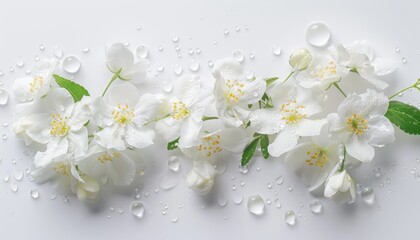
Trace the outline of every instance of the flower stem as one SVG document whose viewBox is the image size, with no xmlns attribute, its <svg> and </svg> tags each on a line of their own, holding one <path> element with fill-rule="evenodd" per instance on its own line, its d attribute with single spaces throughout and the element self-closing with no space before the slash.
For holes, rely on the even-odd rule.
<svg viewBox="0 0 420 240">
<path fill-rule="evenodd" d="M 202 119 L 204 121 L 211 120 L 220 119 L 218 117 L 214 116 L 203 116 Z"/>
<path fill-rule="evenodd" d="M 420 82 L 420 77 L 414 84 L 401 90 L 394 94 L 389 97 L 389 99 L 391 99 L 400 94 L 412 88 L 415 88 L 419 90 L 420 92 L 420 86 L 419 88 Z"/>
<path fill-rule="evenodd" d="M 337 82 L 334 82 L 333 84 L 340 92 L 344 97 L 348 97 L 347 96 L 344 91 L 340 88 Z"/>
<path fill-rule="evenodd" d="M 142 124 L 145 126 L 154 122 L 156 122 L 160 120 L 164 119 L 170 116 L 172 114 L 169 113 L 159 118 L 156 118 L 150 121 L 145 123 L 146 124 Z"/>
<path fill-rule="evenodd" d="M 292 70 L 282 83 L 285 83 L 288 79 L 289 81 L 289 79 L 295 72 L 296 71 Z"/>
<path fill-rule="evenodd" d="M 341 165 L 339 169 L 339 172 L 342 172 L 344 169 L 344 165 L 346 157 L 346 149 L 344 145 L 344 154 L 343 152 L 344 155 Z"/>
<path fill-rule="evenodd" d="M 101 96 L 103 97 L 109 88 L 112 83 L 118 78 L 120 73 L 121 73 L 122 69 L 122 68 L 120 69 L 116 72 L 114 74 L 104 90 Z"/>
</svg>

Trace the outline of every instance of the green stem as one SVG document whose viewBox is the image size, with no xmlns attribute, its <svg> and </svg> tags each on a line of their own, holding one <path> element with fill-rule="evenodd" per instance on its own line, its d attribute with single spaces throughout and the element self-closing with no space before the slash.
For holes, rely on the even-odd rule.
<svg viewBox="0 0 420 240">
<path fill-rule="evenodd" d="M 106 87 L 103 92 L 101 96 L 103 97 L 109 88 L 112 83 L 118 78 L 120 73 L 121 73 L 122 69 L 122 68 L 120 69 L 116 72 L 114 74 Z"/>
<path fill-rule="evenodd" d="M 344 165 L 346 157 L 346 149 L 344 145 L 344 157 L 342 161 L 341 165 L 339 169 L 339 172 L 342 172 L 344 169 Z"/>
<path fill-rule="evenodd" d="M 89 134 L 88 137 L 89 138 L 91 138 L 95 136 L 93 134 Z"/>
<path fill-rule="evenodd" d="M 284 83 L 288 80 L 289 80 L 289 78 L 295 73 L 294 69 L 293 71 L 291 71 L 289 75 L 284 79 L 286 80 L 283 80 L 283 84 Z"/>
<path fill-rule="evenodd" d="M 340 92 L 344 97 L 348 97 L 347 96 L 344 91 L 340 88 L 337 82 L 334 82 L 333 84 Z"/>
<path fill-rule="evenodd" d="M 142 125 L 144 125 L 145 126 L 151 123 L 156 122 L 160 120 L 164 119 L 170 116 L 172 114 L 169 113 L 159 118 L 154 119 Z"/>
<path fill-rule="evenodd" d="M 389 97 L 389 99 L 391 99 L 404 92 L 412 88 L 415 88 L 420 91 L 420 86 L 419 88 L 420 83 L 420 79 L 418 79 L 417 82 L 416 82 L 412 85 L 401 90 L 394 94 Z"/>
<path fill-rule="evenodd" d="M 214 116 L 203 116 L 202 119 L 204 121 L 211 120 L 220 119 L 218 117 Z"/>
</svg>

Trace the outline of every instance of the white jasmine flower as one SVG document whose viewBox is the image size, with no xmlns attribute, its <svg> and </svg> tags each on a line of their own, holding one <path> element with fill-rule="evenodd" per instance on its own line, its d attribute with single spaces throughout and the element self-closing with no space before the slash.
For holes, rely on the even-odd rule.
<svg viewBox="0 0 420 240">
<path fill-rule="evenodd" d="M 264 80 L 257 78 L 247 79 L 243 74 L 242 66 L 237 62 L 233 60 L 222 60 L 216 64 L 213 74 L 216 80 L 214 91 L 216 108 L 218 113 L 218 117 L 222 120 L 225 125 L 229 127 L 240 127 L 248 117 L 250 113 L 248 106 L 248 104 L 253 104 L 258 102 L 263 95 L 266 89 L 266 84 Z"/>
<path fill-rule="evenodd" d="M 48 94 L 42 101 L 45 111 L 43 114 L 36 115 L 32 117 L 25 118 L 14 126 L 14 130 L 19 134 L 24 134 L 33 141 L 47 145 L 46 151 L 42 152 L 37 152 L 34 159 L 34 163 L 36 167 L 43 166 L 47 164 L 54 158 L 70 153 L 76 158 L 85 154 L 87 150 L 88 134 L 85 125 L 90 119 L 91 113 L 88 106 L 91 102 L 90 97 L 84 97 L 81 101 L 74 103 L 73 99 L 67 90 L 60 88 L 55 88 L 50 90 Z"/>
<path fill-rule="evenodd" d="M 276 139 L 267 147 L 270 155 L 277 157 L 285 153 L 294 148 L 297 144 L 299 137 L 304 136 L 315 136 L 320 134 L 322 128 L 326 123 L 326 119 L 311 119 L 311 117 L 321 111 L 321 107 L 320 103 L 323 96 L 322 92 L 314 91 L 317 89 L 307 90 L 289 85 L 277 84 L 271 90 L 269 94 L 272 98 L 274 108 L 267 108 L 255 110 L 250 117 L 251 125 L 257 133 L 270 135 L 277 134 Z"/>
<path fill-rule="evenodd" d="M 214 184 L 214 178 L 216 174 L 216 170 L 212 164 L 205 160 L 194 160 L 192 169 L 188 172 L 186 180 L 189 187 L 198 194 L 200 195 L 204 195 L 208 194 L 211 190 Z"/>
<path fill-rule="evenodd" d="M 394 141 L 394 129 L 391 123 L 384 115 L 387 111 L 389 102 L 388 98 L 381 93 L 368 89 L 366 93 L 360 94 L 351 94 L 338 106 L 338 113 L 330 113 L 328 116 L 331 134 L 344 144 L 349 155 L 363 162 L 368 162 L 372 160 L 374 156 L 374 146 L 379 147 Z"/>
<path fill-rule="evenodd" d="M 376 87 L 380 89 L 384 89 L 388 87 L 387 83 L 377 78 L 377 76 L 381 76 L 392 73 L 395 69 L 395 65 L 393 61 L 380 58 L 374 59 L 373 50 L 370 46 L 366 41 L 355 41 L 354 43 L 345 46 L 341 44 L 339 44 L 334 48 L 331 49 L 332 54 L 338 59 L 338 63 L 348 68 L 352 71 L 357 72 L 361 77 L 365 79 Z"/>
<path fill-rule="evenodd" d="M 337 165 L 339 160 L 338 151 L 338 143 L 331 140 L 328 135 L 328 127 L 325 125 L 322 130 L 322 133 L 318 136 L 313 136 L 311 142 L 302 143 L 298 145 L 287 154 L 285 158 L 285 164 L 299 175 L 303 180 L 303 181 L 310 191 L 315 190 L 324 183 L 330 173 Z"/>
<path fill-rule="evenodd" d="M 79 169 L 83 172 L 91 176 L 102 179 L 108 179 L 109 176 L 115 185 L 121 186 L 124 185 L 129 185 L 133 180 L 135 176 L 136 172 L 136 166 L 133 160 L 125 152 L 129 150 L 121 151 L 111 149 L 107 149 L 97 144 L 93 144 L 90 148 L 85 158 L 78 163 Z"/>
<path fill-rule="evenodd" d="M 18 101 L 22 103 L 33 102 L 46 95 L 50 88 L 51 78 L 57 64 L 57 61 L 54 59 L 41 59 L 35 66 L 32 70 L 30 76 L 16 79 L 13 85 L 13 92 Z"/>
<path fill-rule="evenodd" d="M 348 68 L 342 66 L 337 64 L 336 61 L 331 58 L 322 56 L 316 56 L 307 69 L 301 72 L 297 76 L 297 80 L 299 85 L 305 88 L 319 87 L 324 90 L 329 89 L 332 84 L 339 81 L 348 74 L 349 70 Z"/>
<path fill-rule="evenodd" d="M 174 96 L 167 103 L 167 117 L 161 120 L 156 123 L 156 129 L 158 133 L 162 134 L 166 141 L 173 141 L 179 137 L 178 147 L 183 148 L 199 145 L 198 137 L 203 125 L 202 117 L 206 108 L 211 102 L 213 100 L 209 93 L 204 91 L 204 90 L 198 76 L 192 75 L 185 75 L 178 79 L 177 79 L 174 85 Z"/>
<path fill-rule="evenodd" d="M 164 96 L 159 95 L 145 94 L 140 97 L 138 89 L 133 85 L 129 83 L 112 85 L 106 95 L 102 98 L 96 99 L 92 107 L 93 117 L 94 121 L 102 130 L 95 134 L 95 140 L 102 146 L 108 149 L 124 150 L 128 147 L 140 148 L 144 148 L 153 144 L 155 136 L 154 130 L 145 124 L 153 120 L 158 110 Z"/>
<path fill-rule="evenodd" d="M 353 203 L 356 197 L 355 190 L 355 185 L 353 180 L 349 174 L 344 170 L 342 171 L 337 171 L 329 177 L 326 181 L 325 185 L 324 196 L 328 198 L 331 198 L 341 203 L 347 202 L 348 203 Z"/>
<path fill-rule="evenodd" d="M 294 72 L 295 71 L 301 71 L 307 68 L 311 63 L 313 59 L 312 55 L 309 50 L 304 48 L 300 48 L 300 49 L 295 50 L 289 58 L 289 63 L 292 67 Z"/>
<path fill-rule="evenodd" d="M 124 44 L 120 43 L 115 43 L 106 49 L 106 53 L 107 65 L 108 69 L 115 74 L 122 80 L 141 79 L 145 79 L 147 74 L 147 70 L 150 64 L 150 62 L 146 59 L 141 59 L 137 61 L 134 60 L 134 55 L 131 50 L 128 49 Z"/>
</svg>

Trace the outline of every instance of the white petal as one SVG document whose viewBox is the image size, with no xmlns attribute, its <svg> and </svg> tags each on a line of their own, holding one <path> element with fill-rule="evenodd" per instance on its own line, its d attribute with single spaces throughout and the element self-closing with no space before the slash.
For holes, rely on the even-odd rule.
<svg viewBox="0 0 420 240">
<path fill-rule="evenodd" d="M 390 59 L 377 57 L 372 63 L 373 68 L 374 66 L 374 71 L 375 75 L 379 76 L 383 76 L 388 75 L 395 71 L 396 69 L 397 64 L 394 60 Z"/>
<path fill-rule="evenodd" d="M 274 134 L 279 132 L 282 128 L 282 124 L 284 125 L 283 121 L 281 119 L 280 111 L 277 109 L 272 108 L 270 109 L 259 109 L 254 111 L 251 115 L 249 120 L 251 121 L 251 127 L 257 132 L 263 134 Z"/>
<path fill-rule="evenodd" d="M 112 149 L 123 150 L 126 148 L 123 139 L 122 141 L 123 129 L 118 126 L 119 125 L 115 125 L 111 127 L 107 127 L 100 131 L 96 133 L 95 134 L 95 139 L 98 144 L 105 148 Z"/>
<path fill-rule="evenodd" d="M 149 128 L 145 127 L 131 126 L 127 126 L 125 137 L 126 142 L 131 146 L 139 149 L 147 147 L 153 144 L 155 136 L 155 134 L 153 130 Z"/>
<path fill-rule="evenodd" d="M 224 128 L 219 133 L 221 137 L 220 140 L 220 144 L 222 148 L 228 151 L 235 153 L 242 153 L 244 149 L 249 142 L 250 140 L 248 135 L 245 130 L 244 130 L 240 128 Z"/>
<path fill-rule="evenodd" d="M 69 150 L 73 153 L 75 158 L 85 155 L 88 149 L 88 132 L 86 127 L 84 127 L 77 131 L 69 132 L 68 136 L 67 136 L 69 143 Z"/>
<path fill-rule="evenodd" d="M 45 106 L 46 107 L 48 112 L 54 114 L 63 114 L 65 116 L 70 116 L 73 110 L 74 106 L 74 102 L 73 98 L 67 90 L 63 88 L 52 88 L 48 93 L 43 102 L 44 102 Z"/>
<path fill-rule="evenodd" d="M 374 148 L 367 143 L 358 138 L 356 135 L 353 135 L 349 142 L 346 142 L 345 145 L 347 152 L 349 155 L 365 163 L 369 162 L 373 159 L 375 152 L 374 153 Z"/>
<path fill-rule="evenodd" d="M 295 147 L 299 138 L 300 137 L 288 129 L 286 128 L 285 130 L 279 133 L 278 134 L 274 141 L 268 146 L 268 150 L 271 156 L 276 157 L 278 157 L 283 154 L 289 151 Z"/>
<path fill-rule="evenodd" d="M 107 61 L 107 65 L 110 70 L 111 71 L 115 73 L 121 69 L 124 71 L 129 69 L 133 63 L 134 61 L 134 57 L 132 52 L 126 47 L 121 43 L 115 43 L 108 48 L 106 52 Z"/>
<path fill-rule="evenodd" d="M 107 93 L 107 95 L 109 103 L 113 105 L 113 106 L 117 106 L 118 104 L 123 105 L 128 104 L 129 107 L 133 108 L 138 103 L 139 99 L 140 98 L 138 89 L 133 85 L 129 83 L 124 83 L 120 84 L 115 84 L 110 87 Z"/>
<path fill-rule="evenodd" d="M 239 79 L 242 75 L 243 73 L 242 66 L 236 61 L 232 59 L 223 59 L 225 60 L 221 60 L 216 63 L 214 68 L 213 75 L 216 79 L 233 80 Z"/>
<path fill-rule="evenodd" d="M 355 113 L 359 114 L 362 111 L 363 105 L 362 101 L 360 96 L 356 94 L 349 94 L 341 103 L 338 108 L 338 114 L 340 118 L 345 119 L 349 117 L 353 114 Z"/>
<path fill-rule="evenodd" d="M 197 121 L 191 117 L 188 117 L 184 123 L 180 131 L 180 137 L 178 146 L 181 148 L 188 148 L 194 146 L 198 146 L 200 143 L 200 139 L 199 141 L 198 136 L 203 126 L 203 122 L 200 118 L 200 121 Z"/>
<path fill-rule="evenodd" d="M 327 123 L 327 119 L 312 120 L 310 119 L 302 119 L 298 124 L 297 122 L 296 131 L 296 135 L 301 136 L 313 136 L 320 135 L 321 131 L 321 130 Z"/>
<path fill-rule="evenodd" d="M 179 100 L 188 106 L 195 102 L 200 98 L 201 90 L 201 82 L 199 76 L 195 75 L 191 75 L 187 74 L 188 75 L 184 75 L 176 80 L 174 86 L 174 94 L 178 99 Z"/>
<path fill-rule="evenodd" d="M 162 111 L 166 111 L 166 98 L 159 94 L 152 94 L 146 93 L 141 96 L 139 101 L 137 105 L 135 107 L 135 117 L 133 121 L 135 123 L 138 125 L 141 125 L 153 120 L 156 118 L 161 117 L 162 113 Z M 166 116 L 167 112 L 165 112 Z"/>
<path fill-rule="evenodd" d="M 150 65 L 150 61 L 146 59 L 141 59 L 135 63 L 125 67 L 119 76 L 124 80 L 129 80 L 133 79 L 140 80 L 145 80 L 147 75 L 147 69 L 148 69 Z"/>
<path fill-rule="evenodd" d="M 373 73 L 369 72 L 367 72 L 365 68 L 361 68 L 363 69 L 358 69 L 358 72 L 360 76 L 368 81 L 372 84 L 379 89 L 383 90 L 384 89 L 388 87 L 389 85 L 385 82 L 376 78 Z"/>
<path fill-rule="evenodd" d="M 90 110 L 90 106 L 92 102 L 92 98 L 84 96 L 81 101 L 77 102 L 74 107 L 72 115 L 69 120 L 69 124 L 71 128 L 72 131 L 76 131 L 80 129 L 91 119 L 92 115 Z"/>
<path fill-rule="evenodd" d="M 375 118 L 369 119 L 369 123 L 365 133 L 367 136 L 369 144 L 375 146 L 382 146 L 386 144 L 391 143 L 395 140 L 395 135 L 393 126 L 390 121 L 386 117 L 382 116 L 376 116 Z"/>
<path fill-rule="evenodd" d="M 159 121 L 155 124 L 155 128 L 157 133 L 163 136 L 163 138 L 167 141 L 172 141 L 179 137 L 180 133 L 180 130 L 182 126 L 182 121 L 176 120 L 171 117 L 166 118 Z"/>
<path fill-rule="evenodd" d="M 111 165 L 109 169 L 109 175 L 113 181 L 114 185 L 129 185 L 133 180 L 135 176 L 136 170 L 136 166 L 133 160 L 129 157 L 123 153 L 120 153 L 122 154 L 118 157 L 113 158 L 111 162 L 109 164 Z"/>
<path fill-rule="evenodd" d="M 244 106 L 246 106 L 249 104 L 253 104 L 258 102 L 262 97 L 266 90 L 266 83 L 263 79 L 259 78 L 252 80 L 245 79 L 240 82 L 244 84 L 242 91 L 244 95 L 241 97 L 239 103 Z"/>
<path fill-rule="evenodd" d="M 49 164 L 55 158 L 63 155 L 67 153 L 69 146 L 67 139 L 60 139 L 62 140 L 57 139 L 56 141 L 52 141 L 47 145 L 47 149 L 44 152 L 38 151 L 34 158 L 34 165 L 36 168 L 41 167 L 43 167 Z"/>
</svg>

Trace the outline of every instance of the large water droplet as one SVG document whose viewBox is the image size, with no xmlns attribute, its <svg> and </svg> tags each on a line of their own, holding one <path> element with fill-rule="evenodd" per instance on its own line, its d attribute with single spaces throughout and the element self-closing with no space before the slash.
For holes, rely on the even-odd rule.
<svg viewBox="0 0 420 240">
<path fill-rule="evenodd" d="M 168 190 L 172 189 L 176 187 L 179 181 L 178 182 L 178 178 L 175 174 L 171 173 L 172 174 L 168 174 L 162 177 L 159 182 L 160 188 L 163 190 Z"/>
<path fill-rule="evenodd" d="M 258 195 L 253 195 L 248 198 L 247 205 L 248 211 L 253 214 L 258 216 L 263 214 L 264 212 L 265 207 L 264 200 Z"/>
<path fill-rule="evenodd" d="M 233 52 L 233 56 L 234 60 L 240 63 L 242 63 L 244 60 L 244 56 L 243 52 L 239 50 L 236 50 Z"/>
<path fill-rule="evenodd" d="M 9 93 L 4 89 L 0 89 L 0 105 L 6 105 L 8 102 L 9 97 Z"/>
<path fill-rule="evenodd" d="M 143 218 L 145 213 L 145 209 L 143 203 L 141 202 L 134 202 L 131 207 L 131 211 L 133 215 L 134 216 L 139 219 Z"/>
<path fill-rule="evenodd" d="M 80 70 L 81 64 L 80 60 L 75 56 L 67 56 L 63 61 L 63 67 L 64 71 L 69 72 L 67 73 L 72 73 L 72 74 L 76 73 Z"/>
<path fill-rule="evenodd" d="M 280 46 L 276 45 L 275 44 L 272 48 L 272 51 L 273 55 L 277 56 L 281 55 L 282 49 Z"/>
<path fill-rule="evenodd" d="M 329 41 L 331 34 L 329 29 L 324 23 L 320 23 L 318 22 L 312 24 L 307 28 L 306 33 L 306 41 L 310 44 L 317 47 L 323 47 L 327 45 Z"/>
<path fill-rule="evenodd" d="M 309 207 L 312 212 L 318 214 L 322 212 L 323 208 L 322 204 L 320 200 L 314 200 L 310 203 Z"/>
<path fill-rule="evenodd" d="M 137 47 L 136 52 L 137 56 L 140 58 L 147 58 L 148 54 L 149 51 L 148 51 L 147 47 L 146 47 L 142 45 L 141 45 Z"/>
<path fill-rule="evenodd" d="M 369 187 L 367 187 L 363 189 L 361 193 L 361 196 L 364 202 L 369 205 L 373 205 L 375 201 L 375 195 L 373 189 Z"/>
<path fill-rule="evenodd" d="M 191 62 L 189 65 L 189 69 L 194 72 L 198 71 L 200 66 L 199 62 L 195 61 Z"/>
<path fill-rule="evenodd" d="M 37 189 L 34 189 L 30 190 L 30 195 L 33 199 L 37 199 L 39 196 L 39 191 Z"/>
<path fill-rule="evenodd" d="M 17 67 L 22 68 L 25 64 L 25 63 L 22 59 L 18 59 L 17 63 L 16 61 L 16 66 L 19 66 Z"/>
<path fill-rule="evenodd" d="M 294 212 L 295 211 L 288 210 L 287 212 L 286 210 L 285 216 L 285 220 L 286 224 L 290 225 L 291 226 L 295 225 L 296 221 L 296 216 Z"/>
<path fill-rule="evenodd" d="M 173 171 L 176 172 L 178 172 L 180 168 L 180 161 L 179 157 L 175 156 L 173 156 L 169 159 L 168 164 L 168 168 Z"/>
</svg>

